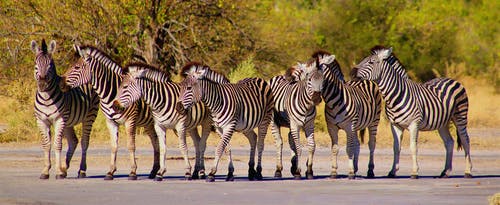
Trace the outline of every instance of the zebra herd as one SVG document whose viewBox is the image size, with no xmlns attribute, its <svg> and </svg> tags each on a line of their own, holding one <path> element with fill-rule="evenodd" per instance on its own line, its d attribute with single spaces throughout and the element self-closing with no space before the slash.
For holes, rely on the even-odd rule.
<svg viewBox="0 0 500 205">
<path fill-rule="evenodd" d="M 178 143 L 185 165 L 185 178 L 214 181 L 221 156 L 224 152 L 229 155 L 227 181 L 234 180 L 234 170 L 229 143 L 234 132 L 241 132 L 247 137 L 250 144 L 248 180 L 262 180 L 262 156 L 265 138 L 270 124 L 277 152 L 275 178 L 281 178 L 283 169 L 282 158 L 283 144 L 280 127 L 289 127 L 288 140 L 292 152 L 290 172 L 295 179 L 301 179 L 302 158 L 306 158 L 306 179 L 313 179 L 313 159 L 316 146 L 314 136 L 315 106 L 324 100 L 326 122 L 331 141 L 332 167 L 330 177 L 337 178 L 338 135 L 339 129 L 344 130 L 347 138 L 346 145 L 350 180 L 356 176 L 360 147 L 358 131 L 362 141 L 364 130 L 369 130 L 369 160 L 367 178 L 374 178 L 374 154 L 377 130 L 383 99 L 393 135 L 394 162 L 388 177 L 395 177 L 399 167 L 399 157 L 403 130 L 409 129 L 413 166 L 411 177 L 418 178 L 417 148 L 418 131 L 438 130 L 446 149 L 446 163 L 440 177 L 448 177 L 451 173 L 454 142 L 449 130 L 450 121 L 455 124 L 458 148 L 464 148 L 466 161 L 465 178 L 471 178 L 470 144 L 467 129 L 468 98 L 464 87 L 457 81 L 445 78 L 438 78 L 421 84 L 411 80 L 400 62 L 392 52 L 392 48 L 377 46 L 371 49 L 371 53 L 351 70 L 352 81 L 345 80 L 335 56 L 325 51 L 315 52 L 307 62 L 298 64 L 288 69 L 284 75 L 276 76 L 267 81 L 260 78 L 247 78 L 235 83 L 231 82 L 223 75 L 200 63 L 190 62 L 181 69 L 182 82 L 173 82 L 168 73 L 143 63 L 132 63 L 123 67 L 102 51 L 92 46 L 74 46 L 78 59 L 62 77 L 57 74 L 52 56 L 56 46 L 55 41 L 51 41 L 48 47 L 44 39 L 39 47 L 35 41 L 31 41 L 31 49 L 35 54 L 35 77 L 37 84 L 35 103 L 35 116 L 42 135 L 42 147 L 44 151 L 44 167 L 39 179 L 48 179 L 51 166 L 51 126 L 53 126 L 57 179 L 65 178 L 78 141 L 73 126 L 82 122 L 82 157 L 78 177 L 86 177 L 86 153 L 91 129 L 100 108 L 105 117 L 111 140 L 111 153 L 110 168 L 104 179 L 111 181 L 116 170 L 119 125 L 125 124 L 131 168 L 128 179 L 137 180 L 137 166 L 135 154 L 136 127 L 143 127 L 150 138 L 154 153 L 154 162 L 149 178 L 161 181 L 166 170 L 166 129 L 172 129 L 178 138 Z M 204 159 L 207 138 L 214 128 L 220 137 L 216 150 L 214 163 L 206 174 Z M 192 138 L 196 153 L 194 170 L 189 161 L 186 139 L 187 132 Z M 304 130 L 308 151 L 307 158 L 301 156 L 300 130 Z M 65 164 L 61 164 L 62 137 L 69 141 Z M 198 132 L 197 126 L 201 126 L 201 136 Z M 257 165 L 254 157 L 257 150 Z"/>
</svg>

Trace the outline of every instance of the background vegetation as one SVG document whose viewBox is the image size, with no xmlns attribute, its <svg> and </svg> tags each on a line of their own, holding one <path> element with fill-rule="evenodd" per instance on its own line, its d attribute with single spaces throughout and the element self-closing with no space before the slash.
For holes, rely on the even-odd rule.
<svg viewBox="0 0 500 205">
<path fill-rule="evenodd" d="M 368 1 L 358 0 L 346 1 L 342 0 L 242 1 L 213 0 L 209 1 L 183 1 L 137 0 L 131 1 L 61 0 L 0 1 L 0 122 L 8 126 L 7 131 L 0 134 L 0 142 L 10 142 L 37 141 L 39 134 L 34 122 L 32 107 L 35 88 L 33 77 L 34 54 L 28 49 L 30 40 L 53 39 L 59 44 L 53 57 L 60 74 L 73 63 L 72 44 L 90 44 L 98 47 L 123 64 L 132 61 L 142 61 L 156 65 L 174 74 L 187 61 L 201 61 L 226 74 L 234 81 L 251 76 L 269 78 L 283 73 L 285 69 L 299 61 L 306 61 L 315 49 L 325 49 L 336 55 L 346 75 L 353 65 L 367 55 L 371 47 L 378 44 L 392 46 L 412 77 L 419 82 L 438 76 L 445 76 L 460 79 L 467 87 L 471 102 L 470 123 L 472 127 L 499 127 L 500 112 L 496 105 L 499 99 L 500 87 L 499 57 L 500 53 L 500 2 L 492 0 L 432 1 L 378 0 Z M 94 138 L 107 140 L 107 132 L 101 115 L 94 127 Z M 318 131 L 326 131 L 321 106 L 317 123 Z M 382 135 L 390 134 L 384 121 L 379 128 Z"/>
</svg>

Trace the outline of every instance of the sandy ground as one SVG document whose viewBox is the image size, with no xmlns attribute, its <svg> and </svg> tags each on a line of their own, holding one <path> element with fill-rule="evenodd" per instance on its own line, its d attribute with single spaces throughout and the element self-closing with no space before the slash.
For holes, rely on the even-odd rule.
<svg viewBox="0 0 500 205">
<path fill-rule="evenodd" d="M 146 178 L 152 163 L 152 151 L 147 147 L 138 148 L 137 152 L 139 180 L 130 182 L 127 178 L 128 170 L 127 150 L 123 147 L 119 150 L 118 169 L 115 180 L 104 182 L 103 178 L 109 166 L 109 149 L 104 145 L 97 147 L 91 147 L 88 156 L 88 179 L 76 179 L 81 150 L 78 149 L 70 167 L 67 179 L 56 181 L 54 168 L 48 181 L 38 179 L 43 164 L 41 147 L 35 146 L 0 146 L 0 204 L 151 204 L 155 203 L 172 204 L 345 204 L 488 204 L 488 197 L 500 191 L 500 150 L 473 150 L 473 179 L 463 179 L 464 161 L 463 151 L 455 151 L 453 177 L 446 179 L 435 178 L 441 171 L 444 164 L 444 148 L 419 150 L 420 180 L 409 180 L 411 165 L 409 149 L 403 147 L 399 178 L 391 179 L 385 177 L 392 164 L 392 149 L 377 149 L 375 159 L 375 179 L 365 179 L 367 168 L 368 153 L 366 145 L 362 146 L 360 157 L 360 168 L 357 179 L 351 180 L 346 179 L 347 169 L 345 148 L 341 149 L 339 161 L 339 173 L 341 178 L 333 180 L 328 177 L 331 165 L 329 148 L 320 148 L 316 151 L 314 168 L 316 180 L 293 180 L 289 172 L 290 153 L 286 148 L 284 154 L 284 178 L 279 180 L 273 178 L 275 165 L 274 158 L 275 150 L 273 146 L 268 145 L 264 155 L 263 172 L 265 179 L 261 181 L 250 181 L 246 179 L 248 154 L 247 147 L 232 147 L 235 160 L 236 178 L 235 182 L 224 182 L 224 176 L 227 171 L 227 160 L 223 159 L 215 183 L 208 183 L 202 180 L 185 181 L 182 174 L 183 160 L 171 159 L 167 161 L 167 173 L 164 181 L 158 183 Z M 207 151 L 206 167 L 212 166 L 214 150 L 212 146 Z M 180 154 L 176 148 L 168 148 L 168 157 L 177 158 Z"/>
</svg>

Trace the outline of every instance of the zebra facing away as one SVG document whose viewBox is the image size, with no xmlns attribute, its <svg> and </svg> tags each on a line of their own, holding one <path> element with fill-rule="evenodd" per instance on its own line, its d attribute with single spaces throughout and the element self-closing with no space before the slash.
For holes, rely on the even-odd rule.
<svg viewBox="0 0 500 205">
<path fill-rule="evenodd" d="M 336 178 L 338 166 L 337 161 L 339 148 L 338 145 L 338 133 L 340 128 L 345 131 L 347 139 L 346 150 L 349 160 L 349 171 L 348 176 L 350 179 L 354 178 L 358 169 L 359 143 L 357 135 L 357 131 L 361 131 L 361 140 L 365 129 L 369 130 L 369 151 L 370 149 L 367 177 L 374 178 L 374 154 L 377 129 L 380 117 L 381 107 L 381 96 L 377 86 L 374 82 L 363 80 L 345 81 L 338 61 L 334 61 L 326 60 L 334 56 L 327 52 L 321 50 L 316 52 L 312 56 L 312 60 L 308 63 L 311 65 L 317 64 L 324 69 L 325 79 L 323 85 L 322 96 L 325 101 L 325 118 L 328 130 L 332 143 L 332 168 L 330 178 Z M 297 78 L 296 72 L 291 75 Z"/>
<path fill-rule="evenodd" d="M 217 146 L 214 164 L 206 180 L 210 182 L 215 181 L 215 175 L 220 158 L 235 131 L 242 132 L 248 139 L 250 143 L 250 153 L 248 177 L 251 180 L 258 179 L 262 179 L 262 170 L 261 163 L 265 137 L 272 115 L 273 100 L 270 87 L 264 79 L 256 78 L 250 78 L 244 79 L 235 84 L 222 84 L 215 82 L 211 76 L 207 75 L 210 68 L 206 66 L 192 66 L 188 65 L 183 68 L 182 73 L 186 75 L 182 83 L 180 95 L 180 100 L 177 106 L 178 110 L 188 110 L 196 103 L 201 101 L 210 109 L 216 130 L 221 137 Z M 258 155 L 257 172 L 254 168 L 255 164 L 255 150 L 257 144 Z M 258 136 L 252 129 L 258 127 Z M 232 180 L 232 175 L 226 179 Z"/>
<path fill-rule="evenodd" d="M 300 164 L 301 155 L 300 134 L 300 128 L 304 129 L 307 141 L 307 145 L 309 152 L 307 160 L 307 169 L 306 174 L 308 179 L 313 179 L 313 174 L 312 165 L 315 148 L 314 133 L 314 121 L 316 114 L 315 106 L 321 102 L 320 92 L 321 92 L 324 78 L 322 70 L 315 67 L 309 71 L 304 64 L 297 64 L 299 65 L 290 69 L 287 73 L 292 73 L 296 71 L 289 71 L 299 69 L 303 75 L 300 80 L 291 82 L 287 80 L 285 76 L 276 76 L 270 79 L 269 83 L 275 100 L 274 109 L 274 115 L 272 123 L 272 133 L 275 139 L 278 153 L 277 166 L 275 176 L 279 178 L 282 176 L 281 172 L 283 168 L 282 161 L 282 139 L 280 129 L 281 126 L 289 127 L 290 131 L 288 136 L 291 150 L 293 151 L 291 172 L 295 179 L 301 179 L 301 171 Z M 334 61 L 334 57 L 328 60 Z"/>
<path fill-rule="evenodd" d="M 136 172 L 137 168 L 135 153 L 135 134 L 136 127 L 144 127 L 146 132 L 150 138 L 154 149 L 154 163 L 149 178 L 154 178 L 159 168 L 159 153 L 158 140 L 154 128 L 154 121 L 152 115 L 148 106 L 141 100 L 121 112 L 117 112 L 112 109 L 112 104 L 117 94 L 119 86 L 122 81 L 122 68 L 107 55 L 98 49 L 90 46 L 84 46 L 80 47 L 75 45 L 75 50 L 80 57 L 78 61 L 66 72 L 61 81 L 61 88 L 65 90 L 71 87 L 77 87 L 85 84 L 90 83 L 100 98 L 100 107 L 105 117 L 111 140 L 111 166 L 104 179 L 109 180 L 113 180 L 113 175 L 116 170 L 116 159 L 118 147 L 118 129 L 120 124 L 124 124 L 128 135 L 128 141 L 129 157 L 131 164 L 131 170 L 129 176 L 129 180 L 136 180 L 137 176 Z"/>
<path fill-rule="evenodd" d="M 465 178 L 472 177 L 471 172 L 472 166 L 470 156 L 470 146 L 467 126 L 468 99 L 465 88 L 458 82 L 454 80 L 446 78 L 437 78 L 422 84 L 412 81 L 408 76 L 403 65 L 399 61 L 392 53 L 392 48 L 387 48 L 380 46 L 375 46 L 371 51 L 371 55 L 366 57 L 354 68 L 353 72 L 358 77 L 376 82 L 378 85 L 386 104 L 386 109 L 387 115 L 390 121 L 394 139 L 393 150 L 394 148 L 394 159 L 392 169 L 389 173 L 389 177 L 395 177 L 399 167 L 399 161 L 402 137 L 404 129 L 408 129 L 410 134 L 410 149 L 412 154 L 413 166 L 411 174 L 411 178 L 418 178 L 417 145 L 418 131 L 423 131 L 438 130 L 446 149 L 446 160 L 444 169 L 439 177 L 447 177 L 451 174 L 453 150 L 454 143 L 448 127 L 451 120 L 455 124 L 457 132 L 457 137 L 458 149 L 463 148 L 465 152 Z"/>
<path fill-rule="evenodd" d="M 186 165 L 186 178 L 190 178 L 191 176 L 185 136 L 186 131 L 190 133 L 195 147 L 196 153 L 195 167 L 192 178 L 196 179 L 205 177 L 204 156 L 206 145 L 206 141 L 210 133 L 212 121 L 208 110 L 202 103 L 198 103 L 186 112 L 179 112 L 176 108 L 176 103 L 178 102 L 180 86 L 179 84 L 171 81 L 169 74 L 154 67 L 146 64 L 134 63 L 125 67 L 123 73 L 124 79 L 120 87 L 118 96 L 114 103 L 114 109 L 122 109 L 130 106 L 141 99 L 151 108 L 155 124 L 155 129 L 160 141 L 160 168 L 155 179 L 161 181 L 166 170 L 165 162 L 166 146 L 165 137 L 166 129 L 173 129 L 179 139 L 179 147 L 183 155 Z M 202 132 L 201 139 L 197 130 L 197 125 L 202 125 Z M 229 79 L 221 78 L 216 82 L 225 83 L 229 83 Z"/>
<path fill-rule="evenodd" d="M 87 84 L 71 89 L 67 92 L 63 93 L 59 86 L 60 76 L 56 74 L 56 69 L 51 55 L 54 51 L 56 46 L 56 41 L 51 41 L 49 49 L 43 39 L 40 49 L 34 39 L 31 43 L 31 50 L 36 54 L 35 61 L 35 78 L 37 82 L 37 88 L 34 107 L 36 120 L 42 135 L 42 147 L 44 151 L 44 168 L 39 179 L 48 179 L 51 166 L 51 162 L 50 157 L 51 153 L 51 126 L 54 126 L 54 142 L 57 174 L 55 178 L 60 179 L 67 177 L 67 168 L 69 168 L 71 159 L 78 143 L 74 128 L 75 125 L 82 123 L 82 137 L 81 141 L 82 155 L 78 177 L 83 179 L 86 175 L 86 153 L 88 148 L 90 133 L 98 111 L 98 95 L 92 90 L 91 86 Z M 68 146 L 65 165 L 61 165 L 61 160 L 62 140 L 63 136 L 67 138 Z"/>
</svg>

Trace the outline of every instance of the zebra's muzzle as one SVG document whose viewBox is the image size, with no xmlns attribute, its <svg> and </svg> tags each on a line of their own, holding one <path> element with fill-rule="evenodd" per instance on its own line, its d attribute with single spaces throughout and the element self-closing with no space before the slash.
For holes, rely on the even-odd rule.
<svg viewBox="0 0 500 205">
<path fill-rule="evenodd" d="M 312 100 L 316 106 L 317 105 L 320 103 L 321 103 L 322 99 L 321 96 L 321 92 L 314 92 L 312 96 Z"/>
<path fill-rule="evenodd" d="M 114 100 L 116 101 L 113 101 L 112 107 L 111 107 L 114 111 L 119 113 L 123 113 L 125 109 L 119 102 L 120 101 Z"/>
<path fill-rule="evenodd" d="M 59 86 L 62 92 L 66 92 L 70 90 L 70 86 L 66 83 L 66 77 L 63 76 L 59 82 Z"/>
</svg>

